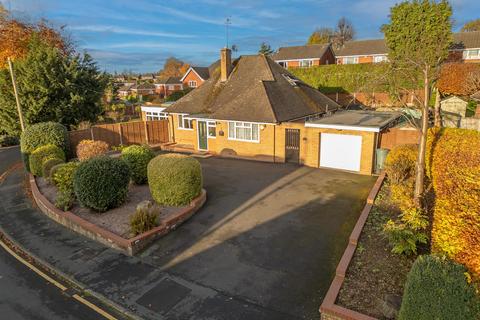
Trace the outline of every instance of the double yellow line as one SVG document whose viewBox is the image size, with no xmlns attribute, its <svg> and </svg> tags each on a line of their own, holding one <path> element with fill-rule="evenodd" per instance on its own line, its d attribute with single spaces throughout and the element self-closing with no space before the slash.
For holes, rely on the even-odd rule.
<svg viewBox="0 0 480 320">
<path fill-rule="evenodd" d="M 15 252 L 2 241 L 0 239 L 0 246 L 4 248 L 7 252 L 19 261 L 37 274 L 49 282 L 57 287 L 62 291 L 66 291 L 68 288 L 42 271 L 32 264 L 23 258 Z M 112 320 L 118 320 L 116 318 L 102 309 L 77 294 L 71 296 L 76 300 L 90 308 L 107 319 Z"/>
</svg>

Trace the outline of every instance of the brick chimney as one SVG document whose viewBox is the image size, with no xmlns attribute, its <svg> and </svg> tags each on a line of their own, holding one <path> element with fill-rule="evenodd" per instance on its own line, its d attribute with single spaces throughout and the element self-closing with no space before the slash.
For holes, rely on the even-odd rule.
<svg viewBox="0 0 480 320">
<path fill-rule="evenodd" d="M 232 68 L 231 59 L 231 50 L 228 48 L 222 48 L 221 51 L 220 68 L 221 66 L 221 82 L 225 82 L 230 74 Z"/>
</svg>

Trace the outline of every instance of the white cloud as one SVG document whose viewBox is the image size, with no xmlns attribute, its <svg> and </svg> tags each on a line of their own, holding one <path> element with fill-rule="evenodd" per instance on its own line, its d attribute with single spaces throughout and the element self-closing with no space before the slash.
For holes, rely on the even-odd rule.
<svg viewBox="0 0 480 320">
<path fill-rule="evenodd" d="M 79 31 L 102 32 L 106 32 L 122 34 L 138 35 L 151 36 L 163 37 L 178 38 L 194 38 L 195 36 L 188 34 L 182 34 L 166 32 L 151 31 L 138 29 L 120 27 L 116 26 L 108 25 L 87 25 L 83 26 L 79 25 L 77 26 L 70 26 L 69 29 Z"/>
</svg>

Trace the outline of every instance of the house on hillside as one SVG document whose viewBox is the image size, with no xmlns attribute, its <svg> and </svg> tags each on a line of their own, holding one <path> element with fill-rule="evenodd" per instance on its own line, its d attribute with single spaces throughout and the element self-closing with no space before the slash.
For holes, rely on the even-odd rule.
<svg viewBox="0 0 480 320">
<path fill-rule="evenodd" d="M 230 50 L 224 47 L 221 51 L 220 72 L 215 74 L 202 85 L 162 111 L 168 113 L 169 119 L 170 148 L 174 150 L 189 150 L 193 152 L 201 151 L 220 156 L 252 159 L 274 162 L 291 162 L 316 167 L 334 168 L 368 174 L 373 172 L 375 157 L 375 150 L 378 144 L 379 134 L 398 119 L 399 114 L 358 111 L 345 111 L 337 112 L 341 107 L 322 93 L 299 80 L 269 57 L 263 55 L 241 56 L 232 63 Z"/>
<path fill-rule="evenodd" d="M 119 88 L 117 92 L 118 92 L 118 95 L 120 98 L 124 98 L 130 95 L 131 93 L 131 88 L 133 85 L 134 84 L 124 85 Z"/>
<path fill-rule="evenodd" d="M 322 65 L 335 64 L 335 58 L 334 53 L 330 44 L 312 44 L 314 45 L 309 45 L 285 47 L 280 47 L 276 53 L 272 55 L 273 60 L 283 67 L 285 68 L 294 67 L 309 67 Z"/>
<path fill-rule="evenodd" d="M 155 93 L 159 95 L 161 99 L 167 97 L 174 92 L 183 90 L 183 84 L 179 77 L 166 77 L 168 78 L 164 78 L 156 80 L 154 84 L 155 88 Z"/>
<path fill-rule="evenodd" d="M 154 95 L 155 93 L 155 85 L 150 83 L 141 83 L 143 84 L 138 84 L 131 87 L 130 88 L 131 94 L 138 97 L 149 96 Z"/>
<path fill-rule="evenodd" d="M 212 76 L 215 72 L 219 65 L 219 61 L 217 61 L 211 65 L 207 67 L 191 66 L 186 72 L 180 80 L 183 84 L 184 88 L 187 87 L 192 88 L 196 88 L 200 86 Z"/>
<path fill-rule="evenodd" d="M 480 31 L 476 31 L 474 32 L 463 32 L 454 34 L 454 38 L 449 58 L 453 60 L 461 60 L 468 63 L 469 62 L 480 63 Z"/>
</svg>

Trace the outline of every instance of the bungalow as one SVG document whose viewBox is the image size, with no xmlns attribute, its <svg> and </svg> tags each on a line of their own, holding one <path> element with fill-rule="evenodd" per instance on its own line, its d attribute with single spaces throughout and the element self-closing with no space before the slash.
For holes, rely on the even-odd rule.
<svg viewBox="0 0 480 320">
<path fill-rule="evenodd" d="M 315 44 L 311 45 L 298 46 L 284 47 L 280 47 L 276 53 L 271 57 L 284 68 L 295 67 L 309 67 L 321 65 L 327 65 L 335 62 L 335 58 L 334 53 L 330 44 Z"/>
<path fill-rule="evenodd" d="M 131 87 L 130 90 L 132 94 L 132 95 L 139 96 L 147 96 L 154 95 L 155 93 L 155 87 L 153 84 L 149 83 L 144 83 L 142 84 L 138 84 Z"/>
<path fill-rule="evenodd" d="M 465 62 L 473 62 L 480 63 L 480 31 L 473 32 L 466 32 L 458 33 L 454 34 L 454 39 L 452 47 L 450 51 L 450 57 L 454 60 L 461 60 Z"/>
<path fill-rule="evenodd" d="M 231 50 L 225 47 L 221 52 L 220 71 L 202 85 L 162 111 L 168 113 L 170 141 L 180 148 L 205 152 L 226 157 L 246 158 L 274 162 L 292 162 L 309 166 L 334 168 L 368 174 L 373 172 L 375 151 L 378 141 L 379 133 L 396 120 L 400 115 L 387 113 L 362 113 L 349 111 L 333 114 L 342 107 L 321 93 L 299 80 L 269 57 L 262 55 L 242 56 L 231 63 Z"/>
<path fill-rule="evenodd" d="M 211 77 L 214 73 L 216 69 L 218 69 L 219 62 L 217 61 L 208 67 L 191 66 L 186 72 L 180 80 L 183 84 L 184 87 L 196 88 L 200 86 Z"/>
<path fill-rule="evenodd" d="M 155 88 L 155 93 L 159 95 L 162 98 L 169 96 L 170 94 L 174 92 L 183 90 L 183 84 L 178 77 L 168 77 L 161 79 L 157 80 L 154 84 Z"/>
</svg>

